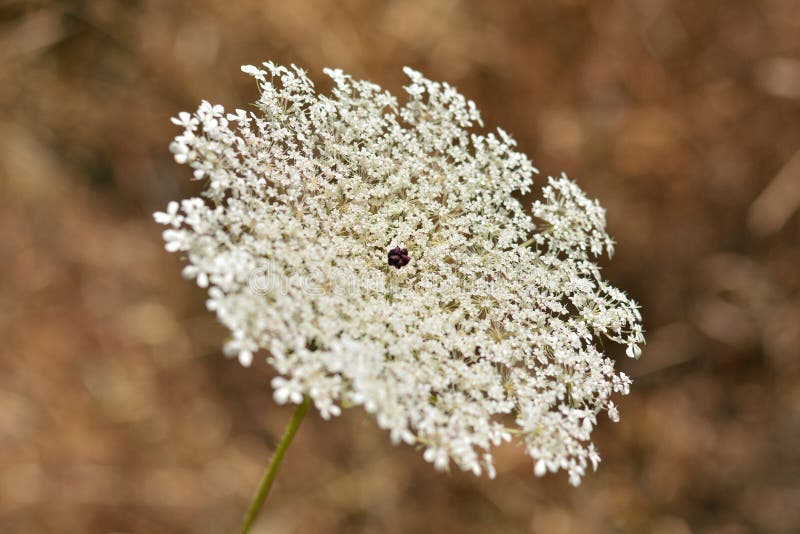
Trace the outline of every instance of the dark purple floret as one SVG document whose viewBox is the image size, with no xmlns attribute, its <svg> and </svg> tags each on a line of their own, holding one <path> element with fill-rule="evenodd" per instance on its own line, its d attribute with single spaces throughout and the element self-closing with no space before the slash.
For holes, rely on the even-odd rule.
<svg viewBox="0 0 800 534">
<path fill-rule="evenodd" d="M 410 257 L 406 248 L 402 248 L 402 249 L 398 246 L 388 252 L 388 264 L 398 269 L 406 265 L 410 262 Z"/>
</svg>

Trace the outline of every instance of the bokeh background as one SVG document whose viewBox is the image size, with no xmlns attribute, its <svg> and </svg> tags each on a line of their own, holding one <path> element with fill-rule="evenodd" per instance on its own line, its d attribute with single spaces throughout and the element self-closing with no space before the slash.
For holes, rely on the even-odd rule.
<svg viewBox="0 0 800 534">
<path fill-rule="evenodd" d="M 604 461 L 576 490 L 560 475 L 537 479 L 521 449 L 510 445 L 498 451 L 498 478 L 491 481 L 459 473 L 438 474 L 410 447 L 394 447 L 362 411 L 351 411 L 330 423 L 311 415 L 298 433 L 257 529 L 262 533 L 691 533 L 800 532 L 800 94 L 800 4 L 795 0 L 372 1 L 178 0 L 39 2 L 4 0 L 0 5 L 0 533 L 233 533 L 292 410 L 272 403 L 267 365 L 245 370 L 219 352 L 225 332 L 205 309 L 203 292 L 180 278 L 180 261 L 165 251 L 150 212 L 197 190 L 166 150 L 177 129 L 167 119 L 205 99 L 234 108 L 256 100 L 255 86 L 238 65 L 270 60 L 301 65 L 325 88 L 323 66 L 338 67 L 400 93 L 403 64 L 455 85 L 480 106 L 487 124 L 509 130 L 545 175 L 566 171 L 607 208 L 609 228 L 619 244 L 606 276 L 642 302 L 649 341 L 641 361 L 618 360 L 636 380 L 631 395 L 621 399 L 621 423 L 602 422 L 595 436 Z"/>
</svg>

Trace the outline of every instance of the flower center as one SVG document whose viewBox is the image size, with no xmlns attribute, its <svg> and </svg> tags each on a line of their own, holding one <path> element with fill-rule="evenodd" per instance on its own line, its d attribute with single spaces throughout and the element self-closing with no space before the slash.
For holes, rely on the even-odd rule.
<svg viewBox="0 0 800 534">
<path fill-rule="evenodd" d="M 398 246 L 388 251 L 388 264 L 398 269 L 406 265 L 410 262 L 410 257 L 406 248 L 401 248 Z"/>
</svg>

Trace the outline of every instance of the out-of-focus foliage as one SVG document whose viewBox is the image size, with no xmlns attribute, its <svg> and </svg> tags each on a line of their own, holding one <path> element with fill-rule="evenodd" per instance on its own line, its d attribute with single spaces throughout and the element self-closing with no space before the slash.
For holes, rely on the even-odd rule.
<svg viewBox="0 0 800 534">
<path fill-rule="evenodd" d="M 204 309 L 202 292 L 179 279 L 180 261 L 163 252 L 159 230 L 148 215 L 171 199 L 194 193 L 166 148 L 176 131 L 167 118 L 205 98 L 232 108 L 257 96 L 237 66 L 266 59 L 303 65 L 325 90 L 322 66 L 336 66 L 399 93 L 404 64 L 451 83 L 480 104 L 488 127 L 503 125 L 546 175 L 565 169 L 608 209 L 609 230 L 619 244 L 605 275 L 642 303 L 649 334 L 644 356 L 637 362 L 618 361 L 636 379 L 631 396 L 621 399 L 622 423 L 602 423 L 595 437 L 605 461 L 577 490 L 564 477 L 535 478 L 523 450 L 510 446 L 497 451 L 497 480 L 437 474 L 410 448 L 394 447 L 363 413 L 354 410 L 329 423 L 310 417 L 297 436 L 260 522 L 261 532 L 716 532 L 797 532 L 800 528 L 800 218 L 800 7 L 795 0 L 700 2 L 661 0 L 564 0 L 559 2 L 357 1 L 11 2 L 0 10 L 0 532 L 226 532 L 234 530 L 290 412 L 271 401 L 268 367 L 247 371 L 219 354 L 224 331 Z"/>
</svg>

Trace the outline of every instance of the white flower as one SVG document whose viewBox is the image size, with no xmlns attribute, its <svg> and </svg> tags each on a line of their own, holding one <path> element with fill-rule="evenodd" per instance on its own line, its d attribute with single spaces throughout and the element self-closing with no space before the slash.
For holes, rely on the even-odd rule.
<svg viewBox="0 0 800 534">
<path fill-rule="evenodd" d="M 536 475 L 566 469 L 573 484 L 599 459 L 589 438 L 600 410 L 617 419 L 611 393 L 628 393 L 630 382 L 599 349 L 602 337 L 627 346 L 628 355 L 638 356 L 643 338 L 637 304 L 603 280 L 594 257 L 611 250 L 603 209 L 565 176 L 550 180 L 530 212 L 513 195 L 529 191 L 536 170 L 506 132 L 478 134 L 473 129 L 482 122 L 475 106 L 447 84 L 431 82 L 409 68 L 406 104 L 374 84 L 354 80 L 337 69 L 325 71 L 336 83 L 331 96 L 318 95 L 303 70 L 267 64 L 242 68 L 258 81 L 261 93 L 256 112 L 226 113 L 204 101 L 194 115 L 182 113 L 173 121 L 185 129 L 170 146 L 177 162 L 191 166 L 195 178 L 207 180 L 203 197 L 170 204 L 155 220 L 170 227 L 164 233 L 167 249 L 183 253 L 189 263 L 183 274 L 209 290 L 208 306 L 232 332 L 225 351 L 247 366 L 260 349 L 280 375 L 273 380 L 275 401 L 298 403 L 308 394 L 324 418 L 340 414 L 340 406 L 363 406 L 394 441 L 422 444 L 425 459 L 444 470 L 453 462 L 460 468 L 493 476 L 491 449 L 517 435 L 534 461 Z"/>
</svg>

